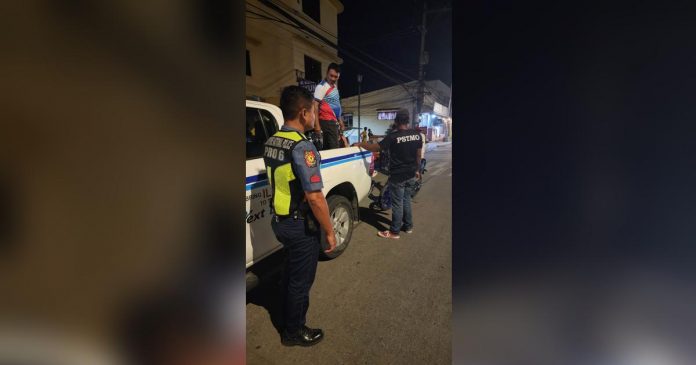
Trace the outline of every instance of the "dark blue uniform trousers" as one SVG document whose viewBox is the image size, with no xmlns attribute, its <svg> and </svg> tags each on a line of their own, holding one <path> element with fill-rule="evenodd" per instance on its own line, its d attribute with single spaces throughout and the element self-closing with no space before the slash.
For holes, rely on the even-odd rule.
<svg viewBox="0 0 696 365">
<path fill-rule="evenodd" d="M 320 247 L 320 233 L 307 233 L 304 219 L 288 218 L 277 222 L 272 218 L 272 228 L 276 236 L 286 249 L 287 253 L 287 261 L 285 271 L 284 282 L 286 290 L 285 297 L 285 327 L 287 331 L 293 332 L 305 325 L 306 315 L 309 305 L 309 292 L 315 278 Z"/>
</svg>

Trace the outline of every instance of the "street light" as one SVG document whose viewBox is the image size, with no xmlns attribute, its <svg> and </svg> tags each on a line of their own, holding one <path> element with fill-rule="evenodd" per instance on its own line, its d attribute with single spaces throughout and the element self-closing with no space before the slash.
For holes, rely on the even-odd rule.
<svg viewBox="0 0 696 365">
<path fill-rule="evenodd" d="M 361 123 L 361 84 L 363 79 L 363 75 L 361 74 L 357 74 L 358 90 L 358 138 L 360 142 L 360 133 L 362 132 Z"/>
</svg>

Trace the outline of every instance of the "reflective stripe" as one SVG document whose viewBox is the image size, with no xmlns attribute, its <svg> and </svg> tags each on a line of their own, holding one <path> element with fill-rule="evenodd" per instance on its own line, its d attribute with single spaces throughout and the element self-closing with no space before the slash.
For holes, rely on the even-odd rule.
<svg viewBox="0 0 696 365">
<path fill-rule="evenodd" d="M 371 152 L 362 152 L 360 153 L 350 153 L 352 154 L 338 156 L 324 160 L 322 160 L 321 169 L 323 170 L 330 167 L 362 159 L 368 162 L 371 160 Z M 265 186 L 271 183 L 267 180 L 267 176 L 270 176 L 268 168 L 267 169 L 266 174 L 262 174 L 247 176 L 245 180 L 246 189 L 247 191 Z"/>
<path fill-rule="evenodd" d="M 290 182 L 296 178 L 292 170 L 291 164 L 289 163 L 276 168 L 274 174 L 275 190 L 273 195 L 275 212 L 280 215 L 286 215 L 290 214 L 291 197 L 292 198 L 290 187 Z"/>
<path fill-rule="evenodd" d="M 278 150 L 278 159 L 270 158 L 265 155 L 264 160 L 266 167 L 266 173 L 270 180 L 273 191 L 272 205 L 274 211 L 277 215 L 284 216 L 290 214 L 291 210 L 296 209 L 300 202 L 301 198 L 299 194 L 295 175 L 292 168 L 292 153 L 297 144 L 306 138 L 302 134 L 296 131 L 281 131 L 275 133 L 266 143 L 266 149 L 274 149 Z M 286 143 L 279 144 L 281 140 L 292 141 L 292 145 L 288 147 Z M 281 153 L 285 151 L 285 156 Z"/>
<path fill-rule="evenodd" d="M 292 140 L 296 142 L 301 140 L 304 138 L 303 137 L 299 132 L 295 131 L 279 131 L 274 134 L 274 136 L 276 136 Z"/>
</svg>

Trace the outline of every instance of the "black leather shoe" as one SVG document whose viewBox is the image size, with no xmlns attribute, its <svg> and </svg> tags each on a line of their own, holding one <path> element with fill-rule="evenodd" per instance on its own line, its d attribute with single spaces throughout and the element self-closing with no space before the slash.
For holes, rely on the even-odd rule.
<svg viewBox="0 0 696 365">
<path fill-rule="evenodd" d="M 284 330 L 281 337 L 281 341 L 283 345 L 288 346 L 310 346 L 314 345 L 318 343 L 324 338 L 324 332 L 320 329 L 312 329 L 304 326 L 294 333 L 289 333 Z"/>
</svg>

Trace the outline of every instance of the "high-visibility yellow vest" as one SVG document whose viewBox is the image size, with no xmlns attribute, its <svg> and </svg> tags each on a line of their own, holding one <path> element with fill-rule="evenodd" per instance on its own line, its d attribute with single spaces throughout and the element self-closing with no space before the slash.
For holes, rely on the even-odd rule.
<svg viewBox="0 0 696 365">
<path fill-rule="evenodd" d="M 298 210 L 304 199 L 304 192 L 301 183 L 297 178 L 292 166 L 292 152 L 299 142 L 307 140 L 304 135 L 296 131 L 281 131 L 276 133 L 266 141 L 263 155 L 267 174 L 272 189 L 273 195 L 271 201 L 271 207 L 276 215 L 283 217 L 291 215 Z"/>
</svg>

